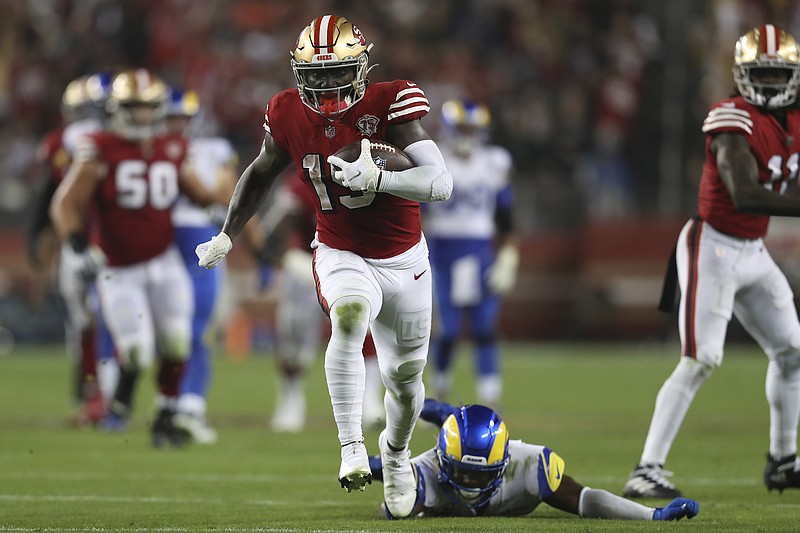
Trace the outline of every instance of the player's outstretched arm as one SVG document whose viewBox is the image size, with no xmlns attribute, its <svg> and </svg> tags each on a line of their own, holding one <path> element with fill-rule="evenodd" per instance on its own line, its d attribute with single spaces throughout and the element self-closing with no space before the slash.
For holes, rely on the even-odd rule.
<svg viewBox="0 0 800 533">
<path fill-rule="evenodd" d="M 454 405 L 444 402 L 440 402 L 432 398 L 426 398 L 420 415 L 420 419 L 429 422 L 438 426 L 441 426 L 450 415 L 455 413 L 457 409 Z"/>
<path fill-rule="evenodd" d="M 263 201 L 269 193 L 277 177 L 291 163 L 291 157 L 277 146 L 270 135 L 266 134 L 259 154 L 244 171 L 236 186 L 228 208 L 226 219 L 221 232 L 210 241 L 198 245 L 196 249 L 199 266 L 210 269 L 216 267 L 233 247 L 231 239 L 238 235 L 256 212 Z"/>
<path fill-rule="evenodd" d="M 678 520 L 684 517 L 692 518 L 699 513 L 699 503 L 693 500 L 681 498 L 674 500 L 664 508 L 652 508 L 613 494 L 607 491 L 582 486 L 570 476 L 564 475 L 559 487 L 545 502 L 558 509 L 587 518 L 621 519 L 634 520 Z"/>
</svg>

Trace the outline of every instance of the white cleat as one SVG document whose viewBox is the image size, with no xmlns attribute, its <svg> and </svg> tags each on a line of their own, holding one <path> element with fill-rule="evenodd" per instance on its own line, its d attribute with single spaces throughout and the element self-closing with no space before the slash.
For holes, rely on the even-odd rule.
<svg viewBox="0 0 800 533">
<path fill-rule="evenodd" d="M 412 513 L 417 495 L 417 483 L 410 459 L 410 453 L 408 449 L 401 451 L 394 451 L 388 446 L 386 430 L 382 430 L 379 437 L 379 446 L 383 468 L 384 502 L 387 510 L 393 518 L 406 518 Z"/>
<path fill-rule="evenodd" d="M 204 416 L 193 415 L 185 412 L 177 412 L 173 417 L 173 424 L 175 428 L 184 432 L 190 437 L 193 442 L 200 444 L 213 444 L 217 442 L 217 433 L 208 423 Z"/>
<path fill-rule="evenodd" d="M 294 433 L 302 431 L 305 424 L 306 410 L 305 399 L 302 394 L 286 394 L 278 403 L 271 421 L 271 427 L 273 431 L 284 433 Z"/>
<path fill-rule="evenodd" d="M 342 487 L 346 489 L 348 493 L 354 490 L 364 491 L 366 484 L 371 484 L 372 480 L 367 451 L 362 439 L 348 444 L 342 447 L 341 452 L 341 464 L 338 477 Z"/>
</svg>

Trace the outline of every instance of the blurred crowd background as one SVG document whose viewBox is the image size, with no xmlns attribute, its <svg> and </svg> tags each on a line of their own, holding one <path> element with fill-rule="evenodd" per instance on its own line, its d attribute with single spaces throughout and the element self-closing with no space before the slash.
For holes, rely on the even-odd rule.
<svg viewBox="0 0 800 533">
<path fill-rule="evenodd" d="M 172 85 L 197 91 L 204 106 L 198 130 L 232 140 L 245 166 L 257 152 L 261 141 L 263 109 L 272 94 L 295 85 L 288 58 L 298 33 L 314 17 L 328 12 L 347 16 L 373 44 L 371 80 L 412 79 L 424 89 L 435 110 L 448 97 L 463 96 L 490 105 L 494 118 L 493 141 L 509 148 L 516 162 L 517 217 L 524 253 L 520 285 L 503 312 L 509 337 L 589 338 L 616 331 L 621 336 L 658 335 L 674 329 L 674 320 L 636 311 L 655 308 L 660 275 L 680 225 L 693 210 L 705 142 L 700 126 L 710 104 L 732 92 L 731 68 L 734 40 L 755 25 L 771 21 L 800 36 L 800 3 L 782 0 L 294 0 L 0 0 L 0 242 L 3 246 L 0 282 L 0 324 L 23 341 L 44 338 L 48 327 L 61 328 L 57 314 L 31 302 L 31 293 L 42 293 L 26 273 L 23 242 L 31 202 L 43 177 L 35 161 L 36 148 L 44 133 L 59 124 L 59 102 L 66 83 L 80 75 L 130 66 L 150 67 Z M 791 263 L 791 241 L 780 241 L 775 255 Z M 436 133 L 436 111 L 426 119 L 426 128 Z M 604 322 L 612 319 L 609 309 L 617 312 L 616 330 Z"/>
</svg>

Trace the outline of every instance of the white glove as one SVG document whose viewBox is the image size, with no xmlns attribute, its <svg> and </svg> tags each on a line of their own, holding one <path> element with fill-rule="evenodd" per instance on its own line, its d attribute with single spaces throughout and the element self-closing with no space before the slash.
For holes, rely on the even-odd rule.
<svg viewBox="0 0 800 533">
<path fill-rule="evenodd" d="M 63 245 L 61 258 L 62 262 L 61 268 L 65 269 L 70 275 L 85 281 L 92 281 L 106 264 L 106 258 L 102 251 L 95 246 L 88 246 L 81 252 L 77 252 L 70 244 Z"/>
<path fill-rule="evenodd" d="M 298 248 L 290 248 L 284 254 L 282 260 L 282 266 L 287 273 L 298 282 L 307 287 L 315 287 L 315 282 L 312 265 L 313 261 L 313 257 L 310 253 Z"/>
<path fill-rule="evenodd" d="M 195 252 L 199 259 L 198 265 L 207 269 L 213 269 L 223 260 L 232 247 L 232 242 L 228 235 L 223 232 L 221 232 L 209 241 L 198 245 Z"/>
<path fill-rule="evenodd" d="M 487 274 L 487 281 L 489 289 L 494 293 L 500 295 L 508 293 L 515 284 L 519 259 L 519 251 L 513 245 L 507 244 L 500 249 L 494 262 L 489 268 Z"/>
<path fill-rule="evenodd" d="M 361 142 L 361 153 L 358 159 L 351 163 L 332 155 L 327 158 L 327 162 L 342 170 L 335 170 L 333 176 L 333 180 L 341 185 L 349 188 L 354 191 L 373 192 L 377 190 L 379 176 L 381 171 L 372 159 L 369 139 L 363 138 Z"/>
</svg>

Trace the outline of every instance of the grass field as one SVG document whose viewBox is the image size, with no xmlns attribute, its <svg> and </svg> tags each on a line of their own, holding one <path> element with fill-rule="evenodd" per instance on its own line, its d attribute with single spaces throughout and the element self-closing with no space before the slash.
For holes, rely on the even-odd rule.
<svg viewBox="0 0 800 533">
<path fill-rule="evenodd" d="M 420 519 L 388 523 L 378 514 L 383 492 L 377 483 L 362 493 L 347 494 L 337 486 L 338 446 L 320 360 L 309 379 L 310 413 L 307 431 L 296 435 L 276 435 L 267 428 L 274 392 L 272 358 L 264 356 L 236 362 L 219 355 L 215 360 L 215 382 L 208 414 L 221 435 L 217 445 L 176 450 L 154 450 L 149 446 L 147 428 L 152 398 L 152 379 L 141 383 L 132 430 L 122 435 L 69 428 L 64 421 L 73 413 L 68 394 L 68 362 L 61 348 L 23 349 L 0 359 L 0 531 L 88 532 L 205 532 L 538 531 L 558 532 L 671 531 L 775 532 L 800 530 L 800 491 L 768 494 L 760 480 L 767 449 L 768 414 L 763 388 L 766 359 L 753 347 L 730 349 L 724 364 L 700 391 L 673 448 L 667 468 L 676 471 L 674 482 L 689 496 L 701 501 L 701 514 L 693 520 L 667 523 L 582 520 L 543 505 L 532 515 L 514 519 Z M 505 401 L 502 411 L 512 437 L 550 446 L 566 460 L 567 472 L 583 484 L 620 493 L 626 476 L 640 455 L 656 392 L 676 361 L 675 346 L 526 344 L 504 346 Z M 474 400 L 469 354 L 464 350 L 459 360 L 457 394 L 465 404 Z M 415 433 L 411 451 L 421 452 L 434 444 L 434 427 L 420 423 Z M 367 433 L 369 453 L 377 453 L 377 431 Z"/>
</svg>

